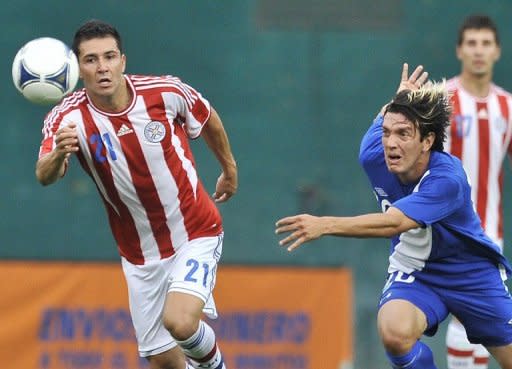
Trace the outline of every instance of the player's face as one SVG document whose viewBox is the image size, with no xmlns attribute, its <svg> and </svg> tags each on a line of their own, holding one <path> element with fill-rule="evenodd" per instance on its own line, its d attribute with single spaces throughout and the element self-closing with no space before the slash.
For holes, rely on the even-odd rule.
<svg viewBox="0 0 512 369">
<path fill-rule="evenodd" d="M 384 149 L 385 159 L 388 170 L 398 176 L 402 183 L 407 183 L 414 182 L 422 176 L 428 166 L 429 154 L 429 150 L 433 142 L 433 136 L 428 136 L 422 142 L 420 139 L 420 133 L 414 124 L 401 113 L 386 113 L 383 124 L 383 132 L 382 141 Z"/>
<path fill-rule="evenodd" d="M 456 52 L 458 58 L 461 62 L 462 66 L 462 72 L 475 77 L 491 76 L 494 64 L 499 59 L 501 51 L 499 46 L 496 41 L 494 31 L 487 29 L 466 29 L 463 34 L 463 39 L 461 45 L 457 46 Z"/>
<path fill-rule="evenodd" d="M 123 75 L 126 63 L 125 55 L 121 53 L 114 38 L 109 36 L 102 38 L 95 38 L 88 40 L 82 41 L 79 46 L 79 58 L 80 76 L 89 95 L 93 98 L 114 98 L 127 88 Z"/>
</svg>

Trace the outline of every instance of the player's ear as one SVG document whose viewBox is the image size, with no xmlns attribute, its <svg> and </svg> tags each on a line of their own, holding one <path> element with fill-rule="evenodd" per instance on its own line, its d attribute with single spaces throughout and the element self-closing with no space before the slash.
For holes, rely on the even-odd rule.
<svg viewBox="0 0 512 369">
<path fill-rule="evenodd" d="M 501 49 L 500 45 L 497 45 L 497 48 L 495 56 L 495 62 L 496 62 L 500 59 L 501 55 Z"/>
<path fill-rule="evenodd" d="M 434 132 L 430 132 L 425 138 L 423 141 L 423 146 L 422 151 L 423 153 L 429 151 L 432 147 L 435 141 L 435 138 L 436 136 Z"/>
<path fill-rule="evenodd" d="M 462 60 L 461 56 L 460 53 L 461 55 L 460 47 L 457 45 L 455 49 L 455 53 L 458 60 Z"/>
<path fill-rule="evenodd" d="M 123 53 L 121 57 L 122 63 L 122 73 L 124 73 L 126 68 L 126 55 L 124 54 Z"/>
</svg>

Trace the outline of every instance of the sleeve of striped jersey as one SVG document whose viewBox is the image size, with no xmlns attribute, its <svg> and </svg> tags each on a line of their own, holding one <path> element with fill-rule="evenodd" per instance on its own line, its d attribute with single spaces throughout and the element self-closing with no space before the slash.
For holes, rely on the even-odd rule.
<svg viewBox="0 0 512 369">
<path fill-rule="evenodd" d="M 393 206 L 401 210 L 405 215 L 419 223 L 430 225 L 443 219 L 450 215 L 463 205 L 464 198 L 461 184 L 455 177 L 447 175 L 439 175 L 431 174 L 422 181 L 419 187 L 419 190 L 393 203 Z"/>
<path fill-rule="evenodd" d="M 56 107 L 50 111 L 45 118 L 42 130 L 42 136 L 43 136 L 39 152 L 39 158 L 50 152 L 54 149 L 55 145 L 55 134 L 59 128 L 66 125 L 61 114 L 57 114 Z"/>
<path fill-rule="evenodd" d="M 55 133 L 60 127 L 65 125 L 63 121 L 62 116 L 56 116 L 54 111 L 55 107 L 45 118 L 43 127 L 42 132 L 43 137 L 39 151 L 38 159 L 45 155 L 49 153 L 54 149 L 55 145 Z M 67 173 L 67 171 L 69 164 L 69 160 L 65 159 L 64 166 L 65 166 L 63 176 Z"/>
<path fill-rule="evenodd" d="M 201 133 L 203 127 L 210 117 L 211 109 L 209 101 L 204 98 L 200 93 L 190 86 L 180 81 L 175 81 L 175 91 L 181 98 L 182 104 L 179 104 L 177 113 L 184 119 L 184 123 L 187 134 L 191 139 L 197 138 Z"/>
</svg>

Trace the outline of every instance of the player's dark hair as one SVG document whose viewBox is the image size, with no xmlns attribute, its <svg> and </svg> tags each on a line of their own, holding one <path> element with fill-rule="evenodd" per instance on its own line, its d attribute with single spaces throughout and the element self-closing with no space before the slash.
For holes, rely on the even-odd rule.
<svg viewBox="0 0 512 369">
<path fill-rule="evenodd" d="M 481 14 L 475 14 L 469 16 L 465 18 L 459 29 L 457 45 L 460 46 L 464 39 L 464 33 L 466 30 L 473 29 L 479 30 L 484 29 L 490 30 L 494 33 L 496 44 L 500 45 L 499 33 L 498 32 L 497 27 L 493 20 L 489 16 Z"/>
<path fill-rule="evenodd" d="M 435 136 L 431 149 L 435 151 L 443 151 L 446 137 L 446 129 L 450 124 L 450 117 L 452 109 L 444 81 L 440 83 L 428 83 L 416 91 L 404 90 L 398 93 L 388 105 L 385 110 L 385 113 L 401 113 L 409 120 L 415 124 L 419 131 L 421 141 L 425 138 L 432 132 Z"/>
<path fill-rule="evenodd" d="M 122 40 L 120 35 L 116 28 L 109 24 L 105 22 L 96 19 L 92 19 L 83 24 L 76 32 L 74 36 L 72 47 L 74 53 L 79 57 L 79 47 L 82 42 L 95 38 L 113 37 L 116 41 L 119 51 L 123 54 Z"/>
</svg>

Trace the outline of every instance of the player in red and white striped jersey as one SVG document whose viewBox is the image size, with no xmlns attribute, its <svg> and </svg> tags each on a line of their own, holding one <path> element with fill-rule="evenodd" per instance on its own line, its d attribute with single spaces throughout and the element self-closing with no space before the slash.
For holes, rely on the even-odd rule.
<svg viewBox="0 0 512 369">
<path fill-rule="evenodd" d="M 93 20 L 84 24 L 75 35 L 73 48 L 79 60 L 80 74 L 85 88 L 72 94 L 49 112 L 44 121 L 43 137 L 35 175 L 43 185 L 51 184 L 64 175 L 71 154 L 76 154 L 82 167 L 95 183 L 108 213 L 108 219 L 120 253 L 129 291 L 130 308 L 141 356 L 149 358 L 151 369 L 185 369 L 191 367 L 221 369 L 225 366 L 212 329 L 200 319 L 203 311 L 211 317 L 217 317 L 212 294 L 218 262 L 221 254 L 223 233 L 222 220 L 214 202 L 207 194 L 197 174 L 189 140 L 202 136 L 222 167 L 213 198 L 219 203 L 227 200 L 237 191 L 237 169 L 223 125 L 217 113 L 196 90 L 172 76 L 156 77 L 124 74 L 126 63 L 120 35 L 115 28 L 101 21 Z"/>
<path fill-rule="evenodd" d="M 447 86 L 452 93 L 453 116 L 447 137 L 445 149 L 460 158 L 471 182 L 474 205 L 481 219 L 483 228 L 493 241 L 503 248 L 503 213 L 502 209 L 503 181 L 503 163 L 505 158 L 512 153 L 511 139 L 512 131 L 512 95 L 496 85 L 492 82 L 493 68 L 500 56 L 499 36 L 495 24 L 489 17 L 482 15 L 473 15 L 466 18 L 459 31 L 459 36 L 456 52 L 461 64 L 461 74 L 448 81 Z M 447 330 L 448 369 L 487 369 L 489 353 L 480 345 L 473 345 L 468 340 L 463 326 L 456 319 L 452 319 Z"/>
</svg>

